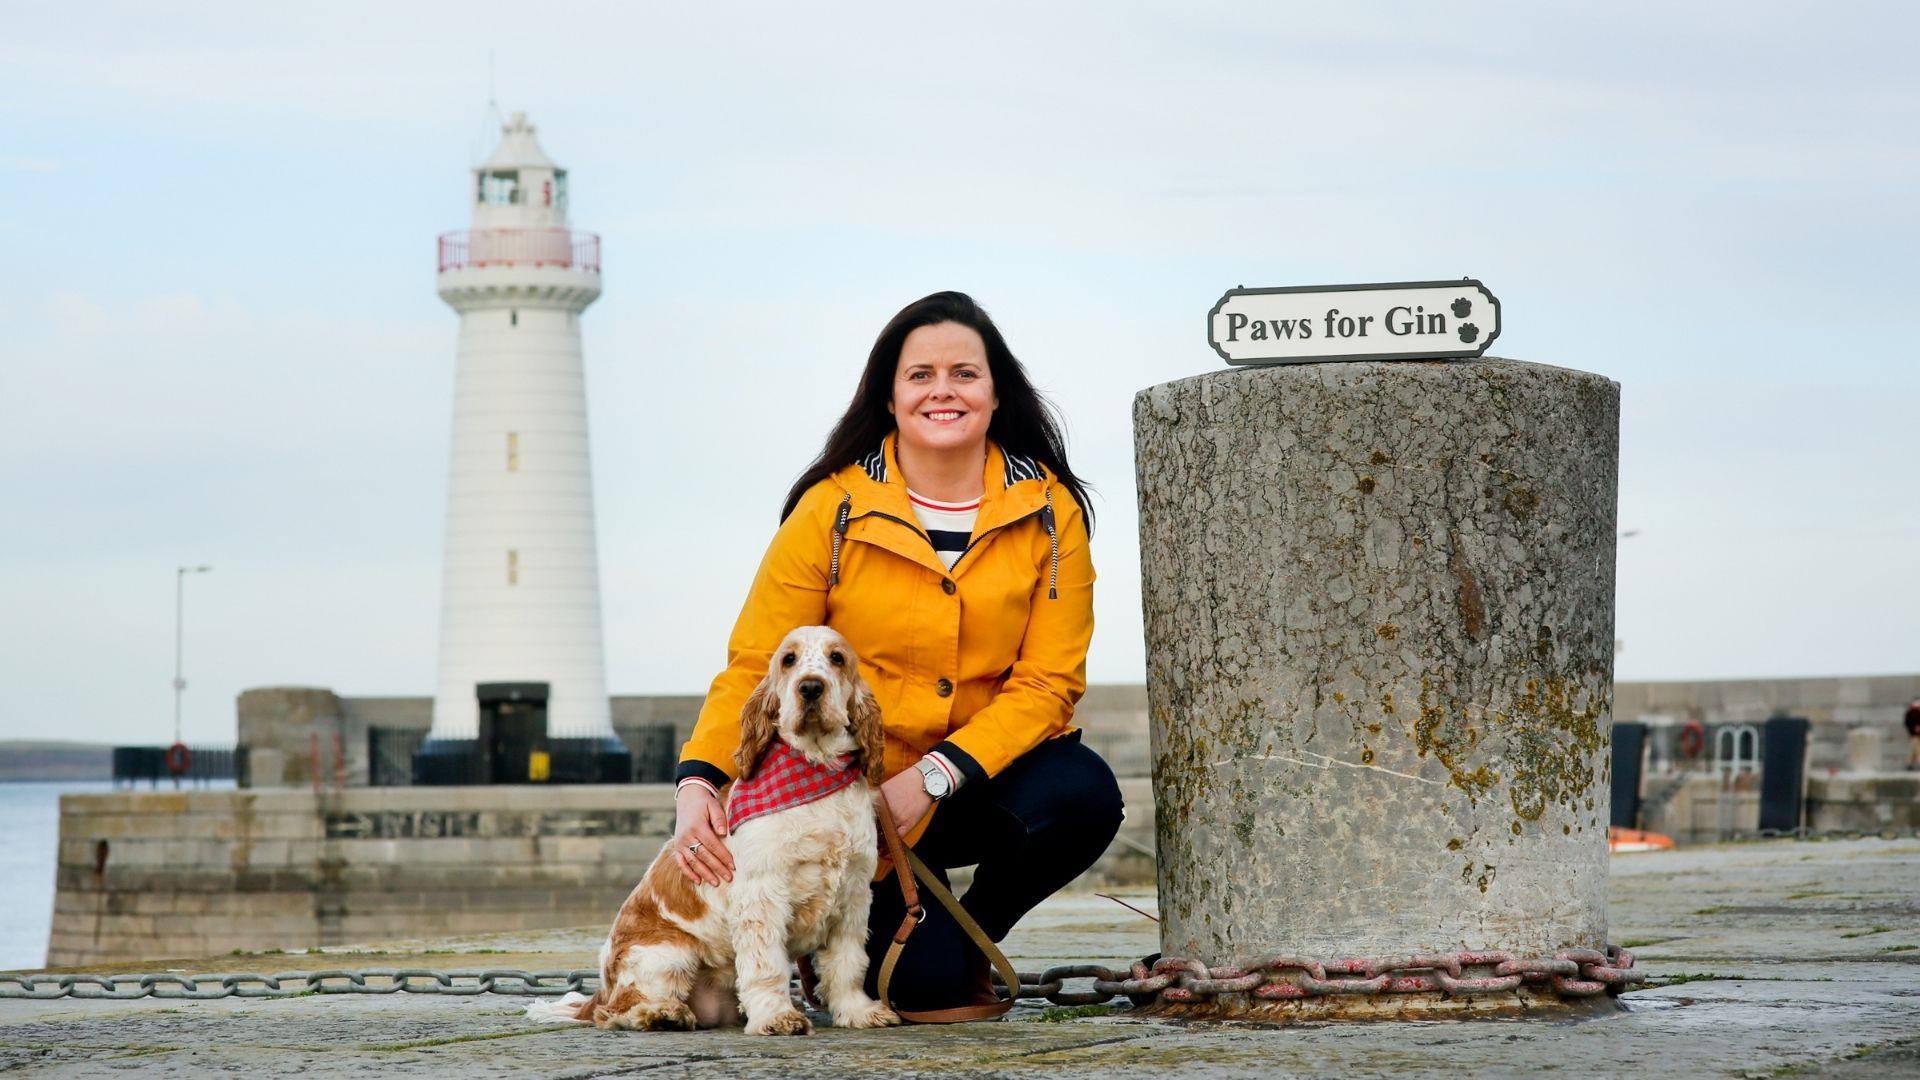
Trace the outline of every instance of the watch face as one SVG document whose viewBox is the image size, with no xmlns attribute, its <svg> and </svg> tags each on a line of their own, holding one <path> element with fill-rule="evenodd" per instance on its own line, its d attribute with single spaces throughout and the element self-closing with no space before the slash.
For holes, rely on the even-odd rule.
<svg viewBox="0 0 1920 1080">
<path fill-rule="evenodd" d="M 923 787 L 930 796 L 936 799 L 942 798 L 948 793 L 949 785 L 946 775 L 936 766 L 922 766 L 920 770 L 923 777 Z"/>
</svg>

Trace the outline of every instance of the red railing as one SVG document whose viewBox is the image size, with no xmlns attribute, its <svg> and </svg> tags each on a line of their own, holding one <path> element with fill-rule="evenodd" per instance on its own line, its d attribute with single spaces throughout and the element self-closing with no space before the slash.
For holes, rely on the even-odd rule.
<svg viewBox="0 0 1920 1080">
<path fill-rule="evenodd" d="M 438 240 L 438 268 L 440 272 L 463 269 L 524 266 L 570 268 L 598 273 L 600 269 L 600 240 L 597 235 L 560 228 L 543 229 L 495 229 L 463 230 L 442 234 Z"/>
</svg>

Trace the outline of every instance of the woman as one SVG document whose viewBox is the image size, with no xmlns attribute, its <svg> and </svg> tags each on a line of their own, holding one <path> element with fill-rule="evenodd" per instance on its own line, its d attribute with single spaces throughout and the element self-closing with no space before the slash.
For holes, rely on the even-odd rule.
<svg viewBox="0 0 1920 1080">
<path fill-rule="evenodd" d="M 1091 866 L 1117 832 L 1123 807 L 1112 772 L 1068 726 L 1085 684 L 1085 655 L 1092 629 L 1091 521 L 1083 485 L 1067 464 L 1057 421 L 985 312 L 966 294 L 942 291 L 908 305 L 880 332 L 850 407 L 787 497 L 781 521 L 729 641 L 729 665 L 713 682 L 678 770 L 675 858 L 689 878 L 711 884 L 731 874 L 719 788 L 731 779 L 741 708 L 781 639 L 795 625 L 829 624 L 848 638 L 881 705 L 887 736 L 884 799 L 909 844 L 935 872 L 977 865 L 964 905 L 991 938 L 1001 940 L 1022 915 Z M 892 997 L 905 1009 L 936 1009 L 994 1000 L 986 962 L 943 908 L 932 904 L 896 968 Z M 875 885 L 871 926 L 896 927 L 904 915 L 897 885 L 889 879 Z M 889 936 L 870 935 L 870 993 Z"/>
</svg>

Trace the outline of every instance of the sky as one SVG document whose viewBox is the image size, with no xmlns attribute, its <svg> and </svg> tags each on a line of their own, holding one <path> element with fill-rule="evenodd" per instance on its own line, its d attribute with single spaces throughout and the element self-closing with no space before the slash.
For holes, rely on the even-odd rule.
<svg viewBox="0 0 1920 1080">
<path fill-rule="evenodd" d="M 0 563 L 0 737 L 159 743 L 171 738 L 176 566 L 212 565 L 186 583 L 184 725 L 189 742 L 232 742 L 235 696 L 246 687 L 305 684 L 363 696 L 432 694 L 457 319 L 434 295 L 434 236 L 468 224 L 469 168 L 492 147 L 500 111 L 526 111 L 571 177 L 573 226 L 602 235 L 605 295 L 583 317 L 608 673 L 612 693 L 698 693 L 710 681 L 787 487 L 845 404 L 875 332 L 907 300 L 948 287 L 978 296 L 1067 421 L 1072 464 L 1097 488 L 1095 683 L 1144 678 L 1130 404 L 1139 389 L 1221 367 L 1204 336 L 1204 315 L 1228 287 L 1478 277 L 1502 300 L 1501 355 L 1602 373 L 1622 386 L 1616 678 L 1633 680 L 1920 671 L 1920 377 L 1913 364 L 1920 77 L 1910 55 L 1920 16 L 1903 4 L 1039 4 L 145 4 L 14 0 L 0 22 Z"/>
</svg>

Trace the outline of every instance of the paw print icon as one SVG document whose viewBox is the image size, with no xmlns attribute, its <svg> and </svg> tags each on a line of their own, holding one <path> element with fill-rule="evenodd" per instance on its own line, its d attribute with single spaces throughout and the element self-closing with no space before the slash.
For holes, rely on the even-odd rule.
<svg viewBox="0 0 1920 1080">
<path fill-rule="evenodd" d="M 1457 298 L 1451 305 L 1452 314 L 1457 318 L 1466 318 L 1472 311 L 1472 302 L 1465 298 Z"/>
<path fill-rule="evenodd" d="M 1471 343 L 1477 340 L 1480 332 L 1478 327 L 1472 323 L 1464 323 L 1458 327 L 1458 336 L 1463 343 Z"/>
</svg>

